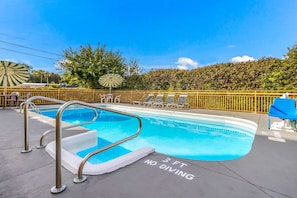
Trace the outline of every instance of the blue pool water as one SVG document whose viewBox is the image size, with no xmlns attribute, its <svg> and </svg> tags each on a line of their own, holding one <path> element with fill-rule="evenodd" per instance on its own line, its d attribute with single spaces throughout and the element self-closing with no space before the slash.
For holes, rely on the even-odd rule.
<svg viewBox="0 0 297 198">
<path fill-rule="evenodd" d="M 109 161 L 110 160 L 128 153 L 131 152 L 131 151 L 124 148 L 120 146 L 115 146 L 117 147 L 113 147 L 90 158 L 88 161 L 89 162 L 93 164 L 98 164 Z M 98 138 L 98 145 L 95 146 L 78 152 L 77 155 L 83 158 L 84 157 L 91 152 L 99 149 L 111 144 L 111 142 L 104 140 L 106 139 Z"/>
<path fill-rule="evenodd" d="M 93 164 L 99 161 L 106 161 L 115 157 L 143 147 L 149 146 L 154 147 L 157 152 L 172 156 L 190 159 L 199 160 L 215 161 L 230 160 L 239 158 L 247 154 L 251 149 L 254 138 L 255 132 L 225 124 L 217 124 L 220 122 L 199 121 L 199 119 L 179 118 L 175 116 L 163 114 L 162 115 L 154 114 L 154 117 L 148 113 L 140 112 L 132 112 L 137 114 L 142 118 L 143 124 L 143 128 L 140 135 L 136 138 L 128 142 L 122 144 L 116 147 L 112 150 L 108 150 L 91 158 Z M 98 110 L 99 116 L 96 122 L 88 125 L 84 125 L 84 127 L 92 130 L 95 129 L 98 131 L 98 146 L 76 153 L 80 156 L 83 157 L 91 151 L 131 135 L 137 131 L 138 123 L 137 119 L 113 113 Z M 71 123 L 78 123 L 90 120 L 94 117 L 93 111 L 89 109 L 70 109 L 63 112 L 62 120 Z M 57 109 L 48 111 L 42 111 L 43 115 L 55 118 Z"/>
</svg>

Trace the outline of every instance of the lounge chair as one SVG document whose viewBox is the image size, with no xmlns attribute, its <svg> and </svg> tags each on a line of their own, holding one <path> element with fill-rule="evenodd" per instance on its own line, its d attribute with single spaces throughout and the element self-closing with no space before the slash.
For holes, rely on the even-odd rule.
<svg viewBox="0 0 297 198">
<path fill-rule="evenodd" d="M 153 99 L 149 101 L 145 102 L 143 102 L 143 105 L 149 107 L 147 106 L 152 106 L 156 103 L 158 103 L 162 102 L 164 94 L 157 94 L 157 95 L 153 101 Z"/>
<path fill-rule="evenodd" d="M 164 106 L 168 107 L 173 104 L 174 104 L 174 102 L 175 94 L 168 94 L 168 95 L 164 104 L 163 103 L 163 108 Z"/>
<path fill-rule="evenodd" d="M 145 103 L 151 102 L 153 98 L 154 94 L 149 94 L 146 99 L 142 102 L 143 101 L 133 101 L 133 103 L 131 104 L 136 105 L 141 105 Z"/>
<path fill-rule="evenodd" d="M 154 107 L 163 106 L 163 100 L 164 94 L 157 94 L 157 95 L 154 101 L 149 104 Z"/>
<path fill-rule="evenodd" d="M 167 105 L 167 107 L 172 108 L 178 108 L 176 109 L 182 108 L 189 107 L 189 103 L 188 105 L 187 100 L 188 95 L 186 94 L 180 94 L 178 99 L 177 103 L 172 103 Z"/>
<path fill-rule="evenodd" d="M 159 102 L 155 102 L 152 104 L 156 107 L 163 107 L 168 105 L 169 107 L 169 105 L 174 103 L 175 94 L 168 94 L 165 102 L 161 101 Z"/>
<path fill-rule="evenodd" d="M 270 117 L 274 117 L 279 118 L 283 120 L 289 120 L 294 122 L 292 123 L 296 123 L 297 118 L 297 114 L 296 103 L 294 99 L 290 98 L 275 98 L 273 103 L 274 104 L 270 105 L 268 115 L 268 129 L 270 129 Z M 296 130 L 296 125 L 292 127 Z"/>
</svg>

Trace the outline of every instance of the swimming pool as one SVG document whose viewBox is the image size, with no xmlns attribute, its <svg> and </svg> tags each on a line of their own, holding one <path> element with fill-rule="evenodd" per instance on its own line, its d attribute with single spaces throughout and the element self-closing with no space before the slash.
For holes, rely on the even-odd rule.
<svg viewBox="0 0 297 198">
<path fill-rule="evenodd" d="M 142 118 L 143 124 L 143 129 L 138 137 L 132 140 L 122 144 L 113 151 L 109 151 L 110 158 L 102 159 L 102 156 L 98 158 L 94 157 L 90 158 L 90 163 L 100 163 L 102 160 L 107 161 L 114 157 L 118 154 L 125 153 L 148 146 L 154 147 L 157 152 L 172 156 L 196 160 L 217 161 L 236 159 L 246 155 L 251 149 L 257 126 L 254 122 L 237 118 L 179 112 L 129 107 L 115 105 L 111 105 L 107 107 L 126 112 L 137 114 Z M 99 117 L 97 122 L 83 126 L 89 129 L 98 131 L 98 140 L 101 144 L 91 148 L 77 152 L 80 157 L 84 157 L 88 153 L 93 150 L 109 143 L 117 141 L 130 135 L 137 130 L 137 120 L 133 118 L 99 110 Z M 72 123 L 77 123 L 89 120 L 93 117 L 92 111 L 88 109 L 66 109 L 61 120 Z M 58 109 L 52 110 L 42 110 L 42 114 L 54 118 Z"/>
</svg>

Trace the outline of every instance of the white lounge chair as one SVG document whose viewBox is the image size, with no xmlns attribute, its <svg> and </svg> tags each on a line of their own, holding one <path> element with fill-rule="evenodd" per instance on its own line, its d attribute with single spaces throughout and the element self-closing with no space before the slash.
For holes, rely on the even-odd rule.
<svg viewBox="0 0 297 198">
<path fill-rule="evenodd" d="M 157 95 L 154 100 L 151 100 L 147 102 L 144 102 L 143 105 L 148 107 L 149 106 L 154 106 L 155 102 L 157 104 L 162 102 L 164 94 L 157 94 Z"/>
<path fill-rule="evenodd" d="M 164 94 L 157 94 L 157 95 L 154 101 L 152 101 L 149 105 L 154 107 L 163 106 L 163 100 Z"/>
<path fill-rule="evenodd" d="M 164 107 L 168 105 L 168 104 L 172 104 L 174 102 L 175 94 L 168 94 L 165 102 L 162 101 L 158 102 L 154 102 L 153 106 L 154 105 L 156 107 Z"/>
<path fill-rule="evenodd" d="M 143 101 L 133 101 L 133 105 L 141 105 L 145 103 L 151 102 L 153 98 L 154 94 L 149 94 L 146 99 L 142 102 Z"/>
<path fill-rule="evenodd" d="M 188 105 L 187 100 L 188 95 L 186 94 L 180 94 L 178 99 L 177 103 L 173 103 L 167 106 L 170 108 L 178 108 L 176 109 L 182 108 L 189 107 L 189 103 Z"/>
</svg>

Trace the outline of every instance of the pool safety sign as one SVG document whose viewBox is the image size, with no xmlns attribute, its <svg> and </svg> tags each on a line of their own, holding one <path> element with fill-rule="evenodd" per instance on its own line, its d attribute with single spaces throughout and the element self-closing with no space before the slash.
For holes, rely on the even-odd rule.
<svg viewBox="0 0 297 198">
<path fill-rule="evenodd" d="M 185 168 L 189 165 L 185 163 L 168 157 L 160 161 L 150 160 L 152 159 L 147 159 L 143 162 L 146 164 L 158 168 L 167 172 L 188 180 L 193 180 L 195 179 L 195 175 L 187 172 L 186 173 Z"/>
</svg>

